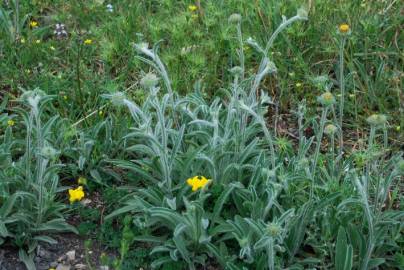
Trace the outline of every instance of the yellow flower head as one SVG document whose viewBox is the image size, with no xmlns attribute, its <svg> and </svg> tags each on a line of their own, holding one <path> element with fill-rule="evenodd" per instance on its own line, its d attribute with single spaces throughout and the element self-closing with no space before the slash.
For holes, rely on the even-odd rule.
<svg viewBox="0 0 404 270">
<path fill-rule="evenodd" d="M 40 38 L 39 40 L 38 38 L 35 42 L 36 44 L 40 44 L 41 42 Z"/>
<path fill-rule="evenodd" d="M 34 28 L 38 27 L 38 22 L 36 21 L 31 21 L 29 25 L 30 25 L 30 27 Z"/>
<path fill-rule="evenodd" d="M 194 191 L 194 192 L 205 187 L 210 181 L 211 180 L 209 180 L 203 176 L 195 176 L 186 180 L 187 184 L 192 187 L 192 191 Z"/>
<path fill-rule="evenodd" d="M 77 187 L 79 188 L 73 189 L 69 189 L 68 191 L 69 195 L 69 199 L 70 203 L 75 203 L 73 202 L 80 201 L 83 197 L 84 199 L 85 194 L 82 186 Z"/>
<path fill-rule="evenodd" d="M 84 42 L 84 44 L 89 45 L 91 45 L 93 41 L 90 39 L 86 39 Z"/>
<path fill-rule="evenodd" d="M 87 179 L 85 177 L 81 176 L 80 176 L 77 181 L 79 183 L 77 184 L 83 185 L 87 185 Z"/>
<path fill-rule="evenodd" d="M 21 38 L 20 41 L 20 43 L 24 44 L 26 42 L 25 38 Z"/>
<path fill-rule="evenodd" d="M 198 7 L 195 5 L 189 5 L 188 8 L 189 11 L 193 12 L 197 11 Z"/>
<path fill-rule="evenodd" d="M 8 126 L 10 126 L 10 127 L 15 125 L 15 122 L 11 119 L 7 121 Z"/>
<path fill-rule="evenodd" d="M 345 34 L 348 33 L 350 30 L 350 26 L 348 24 L 344 23 L 343 25 L 342 23 L 339 27 L 340 34 L 341 33 Z"/>
<path fill-rule="evenodd" d="M 99 116 L 103 116 L 104 114 L 105 113 L 101 110 L 99 110 L 98 114 Z"/>
</svg>

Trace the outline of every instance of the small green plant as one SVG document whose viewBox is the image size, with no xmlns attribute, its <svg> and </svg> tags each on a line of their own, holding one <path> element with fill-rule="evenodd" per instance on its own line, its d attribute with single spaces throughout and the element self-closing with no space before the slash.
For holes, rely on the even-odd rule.
<svg viewBox="0 0 404 270">
<path fill-rule="evenodd" d="M 56 201 L 57 194 L 61 191 L 58 185 L 58 172 L 62 166 L 58 161 L 59 151 L 52 147 L 52 128 L 59 118 L 55 115 L 43 123 L 43 114 L 52 97 L 46 95 L 41 91 L 36 89 L 24 93 L 20 100 L 28 110 L 20 109 L 15 109 L 23 120 L 26 130 L 25 141 L 17 141 L 19 146 L 12 142 L 12 127 L 8 128 L 3 147 L 8 153 L 6 163 L 2 165 L 2 171 L 0 175 L 2 183 L 1 201 L 2 203 L 0 212 L 1 242 L 9 239 L 20 248 L 19 256 L 29 269 L 35 269 L 33 262 L 33 253 L 40 242 L 46 242 L 52 244 L 57 242 L 48 234 L 52 232 L 77 232 L 75 228 L 67 224 L 62 214 L 66 206 Z"/>
</svg>

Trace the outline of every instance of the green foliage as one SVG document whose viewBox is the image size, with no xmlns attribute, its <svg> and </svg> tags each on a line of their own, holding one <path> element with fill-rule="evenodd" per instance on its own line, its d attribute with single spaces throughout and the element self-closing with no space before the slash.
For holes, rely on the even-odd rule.
<svg viewBox="0 0 404 270">
<path fill-rule="evenodd" d="M 401 36 L 402 14 L 398 1 L 308 1 L 307 11 L 299 8 L 301 1 L 222 1 L 128 0 L 112 1 L 112 12 L 104 0 L 87 1 L 11 0 L 0 2 L 0 245 L 11 243 L 20 248 L 19 256 L 29 269 L 33 268 L 33 251 L 40 242 L 55 243 L 50 234 L 61 231 L 73 231 L 90 240 L 86 242 L 86 261 L 90 262 L 91 239 L 95 238 L 118 255 L 115 259 L 103 253 L 101 263 L 117 269 L 197 269 L 209 266 L 226 269 L 340 269 L 400 268 L 403 264 L 403 250 L 402 157 L 402 153 L 395 150 L 403 139 L 404 109 Z M 90 200 L 68 213 L 80 216 L 77 231 L 66 223 L 66 185 L 75 185 L 80 177 L 86 178 L 85 191 Z M 209 180 L 193 192 L 187 179 L 205 176 Z M 54 34 L 55 23 L 64 23 L 68 34 L 62 38 Z M 352 30 L 346 34 L 338 32 L 338 24 L 347 22 Z M 368 135 L 365 119 L 374 112 L 378 113 L 367 119 L 371 124 Z M 46 92 L 35 90 L 24 94 L 22 87 L 29 90 L 38 87 Z M 291 107 L 296 109 L 282 120 Z M 152 49 L 145 42 L 157 43 Z"/>
<path fill-rule="evenodd" d="M 224 268 L 244 267 L 258 269 L 273 269 L 289 267 L 324 267 L 333 263 L 339 269 L 351 269 L 355 267 L 365 269 L 387 262 L 381 258 L 372 258 L 376 249 L 381 253 L 385 239 L 396 239 L 402 212 L 391 211 L 397 214 L 390 219 L 383 218 L 380 203 L 386 201 L 386 195 L 393 181 L 398 179 L 397 170 L 389 166 L 400 159 L 400 154 L 394 157 L 386 164 L 378 155 L 366 162 L 366 166 L 355 168 L 350 158 L 346 159 L 334 152 L 334 140 L 330 152 L 321 155 L 323 162 L 318 164 L 325 123 L 329 120 L 328 111 L 334 111 L 334 102 L 329 103 L 326 95 L 321 96 L 323 106 L 321 120 L 314 122 L 315 137 L 309 138 L 301 134 L 296 152 L 282 138 L 274 139 L 265 122 L 264 114 L 271 99 L 263 93 L 256 95 L 263 77 L 277 70 L 267 57 L 268 50 L 263 49 L 254 40 L 250 40 L 262 55 L 261 66 L 255 76 L 242 80 L 243 72 L 234 74 L 234 81 L 228 90 L 223 88 L 223 99 L 216 98 L 210 103 L 204 99 L 197 84 L 193 93 L 183 97 L 176 95 L 171 89 L 171 83 L 165 68 L 157 54 L 158 46 L 150 50 L 146 44 L 138 44 L 134 47 L 143 55 L 140 59 L 155 68 L 161 77 L 168 94 L 159 95 L 160 88 L 153 84 L 146 85 L 149 94 L 142 105 L 137 105 L 118 92 L 107 96 L 116 106 L 126 106 L 135 124 L 125 138 L 126 150 L 131 160 L 110 160 L 111 164 L 132 173 L 127 181 L 136 182 L 139 177 L 145 187 L 137 190 L 125 200 L 125 206 L 114 211 L 107 219 L 131 212 L 137 231 L 134 241 L 148 243 L 154 246 L 150 255 L 160 254 L 151 264 L 152 268 L 160 268 L 169 262 L 185 262 L 188 269 L 195 269 L 213 259 Z M 211 180 L 201 190 L 191 191 L 187 184 L 186 178 L 202 174 Z M 360 241 L 354 244 L 352 236 L 343 229 L 351 224 L 360 224 L 364 218 L 367 222 L 361 226 L 353 225 L 348 231 L 359 233 L 355 237 Z M 373 150 L 376 129 L 372 127 L 367 155 Z M 385 224 L 384 230 L 375 231 L 375 224 Z M 347 207 L 363 208 L 363 211 L 345 211 Z M 368 183 L 366 192 L 358 178 Z M 314 249 L 313 253 L 304 253 L 303 247 Z M 375 195 L 376 201 L 369 200 L 368 192 Z M 386 166 L 380 173 L 371 169 Z M 329 183 L 335 183 L 336 188 L 328 189 Z M 285 20 L 278 29 L 282 29 L 289 21 Z M 329 133 L 331 141 L 338 134 Z M 265 47 L 271 48 L 272 38 Z M 306 120 L 303 112 L 301 121 Z M 318 228 L 315 224 L 325 224 Z M 317 145 L 311 150 L 313 142 Z"/>
</svg>

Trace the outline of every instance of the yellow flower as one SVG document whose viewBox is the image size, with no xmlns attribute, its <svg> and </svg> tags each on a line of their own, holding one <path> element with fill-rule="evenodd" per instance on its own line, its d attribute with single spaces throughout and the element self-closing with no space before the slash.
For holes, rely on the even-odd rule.
<svg viewBox="0 0 404 270">
<path fill-rule="evenodd" d="M 398 131 L 398 133 L 401 129 L 401 127 L 400 126 L 396 126 L 396 131 Z"/>
<path fill-rule="evenodd" d="M 32 21 L 31 20 L 30 25 L 32 28 L 38 27 L 38 22 L 36 21 Z"/>
<path fill-rule="evenodd" d="M 77 181 L 79 183 L 77 184 L 83 185 L 87 185 L 87 179 L 85 177 L 81 176 L 80 176 Z"/>
<path fill-rule="evenodd" d="M 99 116 L 103 116 L 104 114 L 105 113 L 101 110 L 99 110 L 98 114 Z"/>
<path fill-rule="evenodd" d="M 93 41 L 90 39 L 86 39 L 84 42 L 84 44 L 89 45 L 91 45 Z"/>
<path fill-rule="evenodd" d="M 73 189 L 69 189 L 68 191 L 69 195 L 69 199 L 70 203 L 73 203 L 77 201 L 80 201 L 85 195 L 84 191 L 82 186 L 77 187 L 79 188 Z"/>
<path fill-rule="evenodd" d="M 39 40 L 38 38 L 35 42 L 36 44 L 40 44 L 41 42 L 40 38 Z"/>
<path fill-rule="evenodd" d="M 339 27 L 339 29 L 340 33 L 344 33 L 344 34 L 349 32 L 350 30 L 350 26 L 348 24 L 344 23 L 345 24 L 341 24 Z"/>
<path fill-rule="evenodd" d="M 187 184 L 192 187 L 192 191 L 196 191 L 205 187 L 210 181 L 211 180 L 209 180 L 203 176 L 195 176 L 186 180 Z"/>
<path fill-rule="evenodd" d="M 10 126 L 10 127 L 15 125 L 15 122 L 11 119 L 7 121 L 8 126 Z"/>
<path fill-rule="evenodd" d="M 25 38 L 21 38 L 20 41 L 23 45 L 26 41 Z"/>
<path fill-rule="evenodd" d="M 199 8 L 195 5 L 189 5 L 188 7 L 189 11 L 194 12 Z"/>
</svg>

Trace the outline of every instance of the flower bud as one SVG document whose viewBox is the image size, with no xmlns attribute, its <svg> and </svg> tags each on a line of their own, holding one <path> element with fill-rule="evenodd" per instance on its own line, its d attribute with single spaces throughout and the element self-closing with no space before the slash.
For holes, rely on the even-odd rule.
<svg viewBox="0 0 404 270">
<path fill-rule="evenodd" d="M 270 236 L 274 237 L 278 236 L 281 232 L 281 229 L 279 225 L 272 223 L 270 223 L 267 227 L 267 232 Z"/>
<path fill-rule="evenodd" d="M 158 84 L 158 80 L 159 80 L 157 76 L 153 73 L 148 73 L 141 79 L 140 83 L 145 89 L 149 89 L 154 87 Z"/>
<path fill-rule="evenodd" d="M 331 92 L 326 92 L 319 96 L 318 98 L 318 102 L 322 104 L 324 106 L 329 106 L 335 103 L 335 99 Z"/>
<path fill-rule="evenodd" d="M 333 136 L 338 130 L 338 129 L 335 125 L 331 124 L 330 124 L 326 126 L 324 130 L 324 133 L 330 136 Z"/>
<path fill-rule="evenodd" d="M 297 16 L 304 20 L 307 20 L 308 18 L 308 11 L 304 8 L 302 7 L 298 9 L 297 12 Z"/>
<path fill-rule="evenodd" d="M 229 23 L 233 24 L 237 24 L 241 22 L 242 18 L 240 14 L 235 13 L 231 15 L 228 19 Z"/>
<path fill-rule="evenodd" d="M 58 156 L 58 151 L 52 147 L 50 146 L 46 146 L 42 148 L 40 152 L 41 156 L 43 156 L 45 158 L 50 160 L 56 158 L 57 154 Z"/>
<path fill-rule="evenodd" d="M 385 125 L 387 121 L 387 117 L 385 115 L 381 114 L 374 114 L 370 116 L 369 116 L 366 121 L 372 126 L 375 127 L 379 127 Z"/>
<path fill-rule="evenodd" d="M 236 66 L 234 67 L 229 70 L 232 75 L 237 76 L 241 76 L 243 72 L 243 70 L 240 66 Z"/>
<path fill-rule="evenodd" d="M 110 96 L 111 101 L 115 106 L 119 106 L 124 104 L 125 97 L 124 93 L 121 92 L 117 92 L 111 95 Z"/>
</svg>

